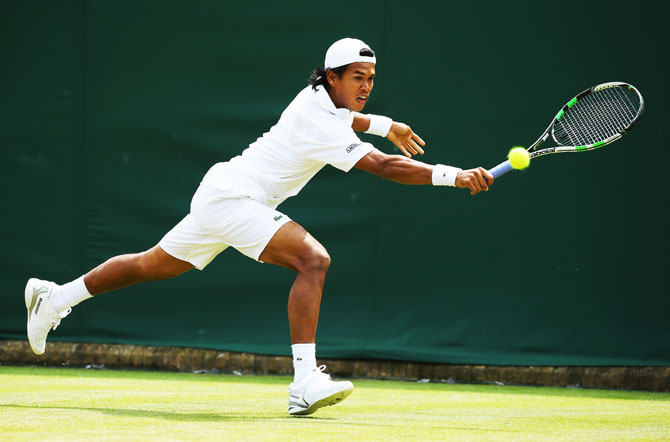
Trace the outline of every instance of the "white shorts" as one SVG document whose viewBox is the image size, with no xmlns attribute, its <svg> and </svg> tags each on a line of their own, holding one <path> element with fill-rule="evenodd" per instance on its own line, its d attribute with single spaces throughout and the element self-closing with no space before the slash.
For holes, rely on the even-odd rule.
<svg viewBox="0 0 670 442">
<path fill-rule="evenodd" d="M 258 261 L 261 254 L 280 227 L 291 220 L 288 216 L 255 200 L 248 198 L 229 198 L 219 189 L 201 185 L 195 193 L 191 203 L 191 212 L 161 239 L 159 245 L 163 250 L 172 256 L 192 264 L 201 270 L 211 262 L 222 251 L 231 246 L 250 258 Z"/>
</svg>

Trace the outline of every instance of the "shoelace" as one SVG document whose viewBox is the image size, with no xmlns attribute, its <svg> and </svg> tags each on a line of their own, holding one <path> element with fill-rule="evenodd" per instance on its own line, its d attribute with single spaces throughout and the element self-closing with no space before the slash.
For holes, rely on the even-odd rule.
<svg viewBox="0 0 670 442">
<path fill-rule="evenodd" d="M 326 367 L 325 365 L 322 365 L 312 370 L 314 371 L 310 372 L 313 373 L 317 376 L 325 376 L 330 380 L 332 380 L 331 376 L 325 373 L 322 373 L 325 371 Z M 295 386 L 296 385 L 292 382 L 289 386 L 289 394 Z"/>
<path fill-rule="evenodd" d="M 322 365 L 318 367 L 313 371 L 317 371 L 317 369 L 320 373 L 319 374 L 323 376 L 327 376 L 328 378 L 328 379 L 332 380 L 331 376 L 329 374 L 323 373 L 325 371 L 326 367 L 326 365 Z"/>
<path fill-rule="evenodd" d="M 52 330 L 56 330 L 56 329 L 61 322 L 61 319 L 67 317 L 65 316 L 69 315 L 72 310 L 70 307 L 68 310 L 60 314 L 59 315 L 59 319 L 54 320 L 52 323 Z"/>
</svg>

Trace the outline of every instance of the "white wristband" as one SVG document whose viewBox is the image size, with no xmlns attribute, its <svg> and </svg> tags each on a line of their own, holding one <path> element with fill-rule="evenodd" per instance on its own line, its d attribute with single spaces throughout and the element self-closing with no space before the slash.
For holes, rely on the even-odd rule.
<svg viewBox="0 0 670 442">
<path fill-rule="evenodd" d="M 392 119 L 384 116 L 376 115 L 372 114 L 368 114 L 368 116 L 370 121 L 369 128 L 364 132 L 367 133 L 384 137 L 388 134 L 391 128 L 393 121 Z"/>
<path fill-rule="evenodd" d="M 435 186 L 450 186 L 454 187 L 457 175 L 462 169 L 450 166 L 439 164 L 434 166 L 432 174 L 432 184 Z"/>
</svg>

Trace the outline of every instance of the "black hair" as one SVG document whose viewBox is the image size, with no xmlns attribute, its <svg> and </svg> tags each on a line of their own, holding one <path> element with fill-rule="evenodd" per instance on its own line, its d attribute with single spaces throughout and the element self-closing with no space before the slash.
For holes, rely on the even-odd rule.
<svg viewBox="0 0 670 442">
<path fill-rule="evenodd" d="M 309 83 L 314 90 L 319 86 L 323 86 L 327 91 L 330 89 L 330 85 L 327 80 L 327 70 L 317 67 L 311 72 L 309 79 Z M 340 78 L 349 65 L 345 65 L 332 69 L 328 69 L 331 70 Z"/>
</svg>

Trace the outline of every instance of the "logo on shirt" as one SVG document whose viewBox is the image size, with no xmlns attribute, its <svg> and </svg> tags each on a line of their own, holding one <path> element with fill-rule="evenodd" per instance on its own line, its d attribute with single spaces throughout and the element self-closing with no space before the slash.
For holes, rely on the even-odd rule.
<svg viewBox="0 0 670 442">
<path fill-rule="evenodd" d="M 349 153 L 355 149 L 357 147 L 361 145 L 361 143 L 353 143 L 346 148 L 346 152 Z"/>
<path fill-rule="evenodd" d="M 274 217 L 274 221 L 279 221 L 283 216 L 284 215 L 279 215 Z"/>
</svg>

